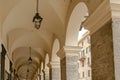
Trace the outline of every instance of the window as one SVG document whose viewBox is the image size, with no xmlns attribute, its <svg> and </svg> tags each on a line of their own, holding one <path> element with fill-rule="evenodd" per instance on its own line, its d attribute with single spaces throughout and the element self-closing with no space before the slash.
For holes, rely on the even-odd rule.
<svg viewBox="0 0 120 80">
<path fill-rule="evenodd" d="M 88 53 L 88 49 L 89 47 L 86 48 L 86 53 Z"/>
<path fill-rule="evenodd" d="M 90 70 L 88 70 L 88 77 L 92 76 L 90 74 Z"/>
<path fill-rule="evenodd" d="M 82 67 L 84 67 L 84 61 L 82 61 Z"/>
<path fill-rule="evenodd" d="M 84 42 L 81 43 L 82 47 L 84 46 Z"/>
<path fill-rule="evenodd" d="M 86 55 L 83 53 L 86 51 L 82 50 L 81 52 L 81 56 L 82 56 Z"/>
<path fill-rule="evenodd" d="M 86 53 L 89 53 L 91 50 L 89 45 L 86 49 Z"/>
<path fill-rule="evenodd" d="M 83 77 L 84 79 L 84 71 L 82 75 Z"/>
<path fill-rule="evenodd" d="M 89 52 L 91 52 L 91 46 L 89 46 L 88 49 Z"/>
<path fill-rule="evenodd" d="M 88 66 L 90 66 L 90 58 L 88 56 Z"/>
<path fill-rule="evenodd" d="M 87 42 L 90 43 L 90 36 L 87 37 Z"/>
</svg>

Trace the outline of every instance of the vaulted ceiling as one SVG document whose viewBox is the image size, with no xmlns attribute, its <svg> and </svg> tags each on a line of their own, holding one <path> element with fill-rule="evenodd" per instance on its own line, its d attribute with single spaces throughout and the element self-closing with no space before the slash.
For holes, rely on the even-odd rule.
<svg viewBox="0 0 120 80">
<path fill-rule="evenodd" d="M 9 57 L 12 61 L 17 72 L 20 78 L 26 78 L 27 62 L 30 55 L 29 47 L 31 47 L 31 56 L 33 60 L 33 61 L 29 68 L 30 70 L 28 78 L 33 78 L 37 70 L 40 65 L 40 62 L 44 60 L 45 54 L 48 53 L 48 54 L 52 52 L 52 47 L 54 39 L 57 38 L 61 41 L 61 47 L 64 43 L 65 35 L 65 20 L 69 4 L 70 1 L 68 0 L 57 0 L 59 1 L 53 0 L 39 0 L 39 12 L 43 19 L 41 26 L 39 30 L 35 29 L 34 25 L 32 21 L 34 14 L 35 16 L 36 10 L 36 0 L 0 0 L 0 27 L 1 33 L 0 37 L 2 38 L 2 42 L 3 42 L 6 48 L 9 52 Z"/>
<path fill-rule="evenodd" d="M 24 78 L 22 79 L 26 78 L 26 73 L 27 67 L 26 63 L 29 57 L 29 47 L 31 47 L 31 55 L 33 59 L 33 63 L 30 66 L 30 73 L 29 78 L 33 78 L 42 60 L 43 61 L 44 60 L 46 53 L 51 54 L 52 50 L 53 42 L 55 38 L 58 38 L 60 43 L 60 49 L 65 43 L 65 41 L 67 25 L 70 13 L 69 14 L 70 10 L 69 10 L 71 7 L 71 12 L 72 10 L 71 6 L 72 7 L 76 6 L 75 5 L 75 0 L 39 0 L 39 12 L 43 19 L 40 29 L 38 29 L 38 30 L 34 28 L 34 24 L 32 22 L 33 16 L 35 15 L 36 5 L 36 0 L 0 0 L 0 37 L 2 40 L 2 41 L 8 52 L 9 57 L 13 63 L 14 65 L 14 69 L 15 67 L 19 76 L 19 77 Z M 92 13 L 96 8 L 103 0 L 90 0 L 92 1 L 86 0 L 82 0 L 80 1 L 85 1 L 89 9 L 89 12 Z M 93 6 L 90 6 L 96 1 L 97 4 Z M 72 3 L 73 1 L 73 5 Z"/>
</svg>

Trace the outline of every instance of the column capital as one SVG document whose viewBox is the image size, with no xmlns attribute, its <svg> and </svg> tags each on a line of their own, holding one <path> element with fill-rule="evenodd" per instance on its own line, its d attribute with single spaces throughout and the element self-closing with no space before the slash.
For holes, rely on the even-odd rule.
<svg viewBox="0 0 120 80">
<path fill-rule="evenodd" d="M 113 18 L 112 21 L 112 27 L 114 27 L 113 30 L 119 30 L 120 22 L 120 18 Z M 116 31 L 112 32 L 115 33 L 115 32 Z"/>
<path fill-rule="evenodd" d="M 77 46 L 65 46 L 57 52 L 57 54 L 62 60 L 65 56 L 70 55 L 78 55 L 78 54 L 80 51 L 81 47 Z"/>
<path fill-rule="evenodd" d="M 47 68 L 45 69 L 44 70 L 45 73 L 49 73 L 49 68 Z"/>
<path fill-rule="evenodd" d="M 120 18 L 113 18 L 112 21 L 114 23 L 119 23 L 120 22 Z"/>
<path fill-rule="evenodd" d="M 51 68 L 56 67 L 58 67 L 59 69 L 60 65 L 60 61 L 52 61 L 51 63 L 50 61 Z"/>
</svg>

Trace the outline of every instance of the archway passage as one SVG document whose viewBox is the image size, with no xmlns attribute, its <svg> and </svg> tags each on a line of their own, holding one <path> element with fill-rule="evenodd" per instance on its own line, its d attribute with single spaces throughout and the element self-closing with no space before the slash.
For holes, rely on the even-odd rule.
<svg viewBox="0 0 120 80">
<path fill-rule="evenodd" d="M 35 0 L 0 0 L 0 40 L 1 42 L 4 46 L 7 52 L 6 53 L 7 58 L 5 57 L 6 61 L 6 65 L 5 69 L 6 71 L 5 77 L 7 74 L 11 74 L 12 78 L 19 78 L 20 80 L 24 80 L 27 78 L 34 80 L 38 79 L 38 76 L 42 75 L 41 79 L 52 79 L 57 77 L 59 80 L 61 75 L 61 80 L 79 80 L 78 66 L 79 58 L 79 52 L 81 51 L 81 47 L 78 46 L 78 36 L 79 30 L 83 27 L 84 27 L 90 31 L 91 40 L 92 66 L 93 70 L 92 71 L 92 76 L 93 80 L 115 80 L 114 77 L 114 70 L 113 47 L 112 28 L 111 30 L 112 24 L 111 17 L 114 13 L 114 17 L 113 19 L 117 18 L 118 22 L 114 23 L 116 24 L 113 28 L 117 27 L 115 33 L 120 25 L 118 24 L 119 20 L 119 1 L 117 0 L 40 0 L 39 3 L 39 12 L 40 14 L 43 18 L 42 24 L 40 29 L 36 30 L 32 21 L 35 11 Z M 30 69 L 28 70 L 26 61 L 27 62 L 29 58 L 29 53 L 30 53 L 28 49 L 30 46 L 32 51 L 31 58 L 32 56 L 32 62 L 29 66 Z M 54 74 L 58 71 L 62 73 L 57 76 L 51 76 L 52 72 L 54 72 Z M 117 61 L 115 64 L 117 69 L 119 70 L 119 66 L 117 66 Z M 113 11 L 111 16 L 111 10 L 110 5 L 112 5 L 112 9 Z M 115 61 L 117 60 L 119 63 L 119 59 L 118 57 Z M 9 60 L 12 64 L 7 64 L 8 63 Z M 115 51 L 120 47 L 116 47 Z M 40 74 L 38 70 L 40 70 L 41 74 Z M 120 72 L 118 70 L 116 74 Z M 116 46 L 116 41 L 115 43 L 114 47 L 115 46 Z M 54 68 L 53 71 L 52 70 L 51 72 L 52 68 Z M 118 37 L 119 35 L 118 36 L 114 36 L 114 37 Z M 113 2 L 112 4 L 109 2 Z M 114 53 L 118 54 L 117 52 Z M 117 46 L 119 45 L 118 43 Z M 55 63 L 58 62 L 57 64 Z M 42 66 L 41 68 L 39 67 Z M 9 69 L 10 66 L 10 71 Z M 29 71 L 29 76 L 28 74 Z"/>
<path fill-rule="evenodd" d="M 67 25 L 66 34 L 65 45 L 62 50 L 64 52 L 62 52 L 64 57 L 62 57 L 61 62 L 61 70 L 62 74 L 61 77 L 62 75 L 62 80 L 76 80 L 80 79 L 78 71 L 79 67 L 78 69 L 79 53 L 81 48 L 78 45 L 78 39 L 79 31 L 83 22 L 86 20 L 89 15 L 87 14 L 89 14 L 88 9 L 85 3 L 81 2 L 79 2 L 74 8 L 69 17 L 68 23 Z"/>
</svg>

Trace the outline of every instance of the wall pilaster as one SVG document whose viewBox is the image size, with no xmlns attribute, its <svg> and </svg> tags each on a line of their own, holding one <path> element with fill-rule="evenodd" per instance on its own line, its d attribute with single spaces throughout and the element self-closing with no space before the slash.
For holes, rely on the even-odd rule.
<svg viewBox="0 0 120 80">
<path fill-rule="evenodd" d="M 111 21 L 107 23 L 94 33 L 91 35 L 91 50 L 92 66 L 92 80 L 115 80 L 114 67 L 114 60 L 113 45 L 113 41 L 112 30 L 112 26 Z"/>
</svg>

